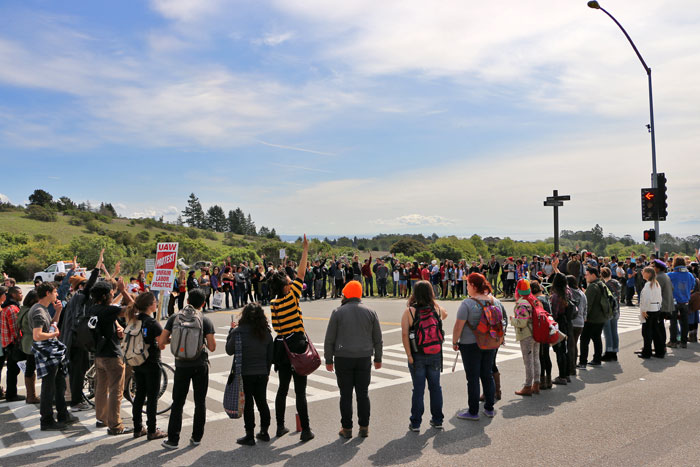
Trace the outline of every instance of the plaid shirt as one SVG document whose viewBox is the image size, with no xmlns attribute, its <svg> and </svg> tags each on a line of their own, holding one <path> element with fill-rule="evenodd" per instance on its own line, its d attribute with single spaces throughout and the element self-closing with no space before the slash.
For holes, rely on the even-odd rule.
<svg viewBox="0 0 700 467">
<path fill-rule="evenodd" d="M 14 342 L 19 342 L 20 338 L 19 329 L 17 319 L 17 315 L 19 312 L 19 307 L 13 303 L 2 309 L 0 316 L 0 344 L 4 349 Z"/>
<path fill-rule="evenodd" d="M 32 347 L 32 351 L 35 358 L 37 377 L 41 379 L 49 373 L 52 366 L 60 365 L 59 370 L 67 375 L 67 369 L 65 364 L 65 355 L 66 349 L 65 345 L 56 338 L 52 338 L 44 341 L 34 341 Z"/>
</svg>

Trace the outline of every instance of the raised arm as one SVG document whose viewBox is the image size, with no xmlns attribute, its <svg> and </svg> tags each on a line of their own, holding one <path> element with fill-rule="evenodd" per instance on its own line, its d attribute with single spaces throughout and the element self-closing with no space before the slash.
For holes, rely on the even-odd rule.
<svg viewBox="0 0 700 467">
<path fill-rule="evenodd" d="M 302 255 L 297 271 L 297 277 L 303 278 L 306 272 L 308 257 L 309 244 L 306 236 L 304 233 L 303 242 L 303 250 Z"/>
</svg>

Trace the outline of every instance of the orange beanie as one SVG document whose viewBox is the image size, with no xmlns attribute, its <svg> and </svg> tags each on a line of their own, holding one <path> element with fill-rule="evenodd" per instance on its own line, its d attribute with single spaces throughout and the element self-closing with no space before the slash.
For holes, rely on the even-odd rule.
<svg viewBox="0 0 700 467">
<path fill-rule="evenodd" d="M 348 283 L 344 288 L 342 292 L 345 297 L 349 299 L 352 298 L 362 298 L 362 286 L 359 281 L 353 280 Z"/>
</svg>

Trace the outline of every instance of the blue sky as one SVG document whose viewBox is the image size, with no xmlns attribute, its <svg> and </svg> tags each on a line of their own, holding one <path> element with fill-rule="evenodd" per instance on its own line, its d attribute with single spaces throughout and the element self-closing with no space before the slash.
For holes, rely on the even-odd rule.
<svg viewBox="0 0 700 467">
<path fill-rule="evenodd" d="M 607 233 L 640 235 L 650 224 L 641 222 L 639 189 L 650 185 L 651 172 L 646 74 L 619 29 L 601 12 L 588 9 L 585 1 L 422 2 L 409 0 L 383 2 L 311 0 L 282 1 L 164 0 L 111 2 L 6 0 L 0 4 L 0 161 L 16 169 L 0 184 L 0 197 L 22 204 L 35 187 L 76 200 L 111 201 L 122 215 L 175 217 L 193 191 L 205 207 L 216 203 L 228 210 L 239 206 L 258 222 L 285 234 L 360 235 L 388 232 L 497 235 L 531 240 L 551 235 L 551 211 L 541 204 L 554 188 L 573 197 L 560 214 L 562 229 L 588 229 L 598 222 Z M 670 217 L 661 230 L 684 236 L 698 233 L 699 131 L 700 11 L 695 0 L 611 0 L 602 4 L 627 28 L 654 73 L 658 166 L 669 178 Z"/>
</svg>

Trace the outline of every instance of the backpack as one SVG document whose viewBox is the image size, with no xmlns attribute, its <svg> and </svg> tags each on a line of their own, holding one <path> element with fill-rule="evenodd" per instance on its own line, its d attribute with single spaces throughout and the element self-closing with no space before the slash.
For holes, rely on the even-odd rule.
<svg viewBox="0 0 700 467">
<path fill-rule="evenodd" d="M 601 294 L 602 292 L 601 301 L 601 305 L 603 312 L 603 314 L 606 319 L 610 319 L 614 317 L 616 310 L 617 301 L 607 285 L 601 281 L 601 287 L 602 285 Z"/>
<path fill-rule="evenodd" d="M 567 320 L 571 321 L 579 317 L 579 311 L 580 297 L 574 292 L 571 293 L 571 298 L 567 300 Z"/>
<path fill-rule="evenodd" d="M 532 336 L 535 341 L 536 342 L 544 344 L 558 344 L 560 337 L 560 332 L 551 333 L 552 329 L 558 329 L 558 325 L 552 316 L 544 310 L 538 300 L 535 306 L 532 307 L 532 312 L 531 316 L 532 324 Z"/>
<path fill-rule="evenodd" d="M 73 329 L 73 337 L 71 346 L 81 349 L 88 352 L 95 352 L 102 338 L 97 328 L 98 317 L 90 312 L 91 307 L 89 307 L 86 299 L 79 307 L 74 320 Z"/>
<path fill-rule="evenodd" d="M 170 347 L 172 352 L 176 359 L 185 360 L 197 360 L 203 351 L 203 320 L 201 315 L 192 306 L 187 306 L 183 310 L 176 314 L 173 323 Z"/>
<path fill-rule="evenodd" d="M 442 328 L 442 321 L 437 311 L 432 307 L 426 307 L 416 311 L 416 315 L 412 315 L 413 320 L 412 329 L 415 333 L 415 340 L 418 350 L 427 355 L 433 355 L 441 352 L 444 339 L 444 332 Z"/>
<path fill-rule="evenodd" d="M 476 328 L 472 327 L 468 320 L 466 322 L 467 326 L 471 329 L 475 336 L 479 348 L 485 350 L 492 349 L 496 349 L 502 345 L 504 340 L 503 314 L 501 308 L 495 305 L 494 301 L 482 303 L 475 300 L 482 308 L 482 313 L 478 324 Z"/>
<path fill-rule="evenodd" d="M 149 350 L 147 345 L 146 345 L 143 333 L 143 322 L 141 319 L 137 319 L 136 321 L 128 324 L 124 330 L 124 339 L 121 344 L 122 352 L 123 350 L 124 360 L 126 364 L 133 367 L 142 365 L 145 362 L 149 355 Z"/>
</svg>

